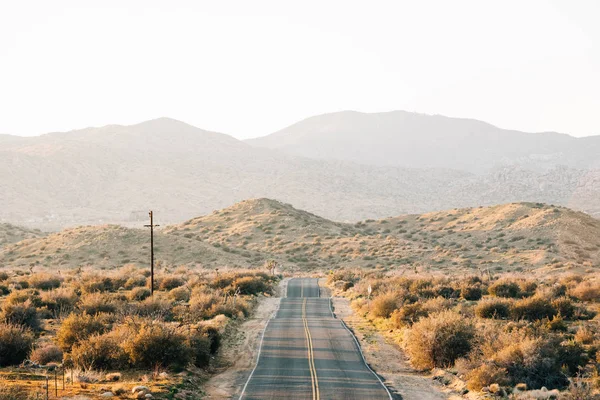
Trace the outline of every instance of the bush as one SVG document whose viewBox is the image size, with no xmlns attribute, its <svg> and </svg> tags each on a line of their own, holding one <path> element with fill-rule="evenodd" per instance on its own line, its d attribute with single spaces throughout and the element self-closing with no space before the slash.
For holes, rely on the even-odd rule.
<svg viewBox="0 0 600 400">
<path fill-rule="evenodd" d="M 512 298 L 520 298 L 520 286 L 515 282 L 507 280 L 500 280 L 495 282 L 489 286 L 488 291 L 492 295 L 497 297 Z"/>
<path fill-rule="evenodd" d="M 496 365 L 486 363 L 469 372 L 467 375 L 467 389 L 474 391 L 480 391 L 484 388 L 492 384 L 498 384 L 505 387 L 509 382 L 506 369 L 497 367 Z"/>
<path fill-rule="evenodd" d="M 481 299 L 483 295 L 483 291 L 481 287 L 482 286 L 463 286 L 460 291 L 460 295 L 463 299 L 471 301 L 477 301 Z"/>
<path fill-rule="evenodd" d="M 545 318 L 550 319 L 556 315 L 557 315 L 557 311 L 552 305 L 550 301 L 537 295 L 536 297 L 527 298 L 519 300 L 513 303 L 510 312 L 511 318 L 515 320 L 524 320 L 533 321 L 540 320 Z"/>
<path fill-rule="evenodd" d="M 159 289 L 162 290 L 169 291 L 175 288 L 183 286 L 185 283 L 185 281 L 179 277 L 173 276 L 166 276 L 168 277 L 163 277 L 160 281 L 159 285 Z"/>
<path fill-rule="evenodd" d="M 208 335 L 198 332 L 190 337 L 188 340 L 188 344 L 191 349 L 192 355 L 192 361 L 195 366 L 200 367 L 206 367 L 209 365 L 211 352 L 211 340 Z"/>
<path fill-rule="evenodd" d="M 128 360 L 127 354 L 120 346 L 120 339 L 112 332 L 100 335 L 96 334 L 90 336 L 86 339 L 81 341 L 73 346 L 71 355 L 74 366 L 83 369 L 121 369 L 127 366 Z"/>
<path fill-rule="evenodd" d="M 415 323 L 409 331 L 406 343 L 406 349 L 413 365 L 419 369 L 430 369 L 436 367 L 451 367 L 457 359 L 464 356 L 470 352 L 475 334 L 475 330 L 471 321 L 452 311 L 444 311 L 429 316 Z"/>
<path fill-rule="evenodd" d="M 96 315 L 100 313 L 114 313 L 117 309 L 117 307 L 109 296 L 101 293 L 90 293 L 81 297 L 79 302 L 78 307 L 81 311 L 90 315 Z"/>
<path fill-rule="evenodd" d="M 33 306 L 38 307 L 42 307 L 42 301 L 38 291 L 32 289 L 28 290 L 24 290 L 14 291 L 8 295 L 3 304 L 20 304 L 25 302 L 30 301 Z"/>
<path fill-rule="evenodd" d="M 4 272 L 5 271 L 0 271 L 0 282 L 8 280 L 9 276 L 8 273 Z"/>
<path fill-rule="evenodd" d="M 415 303 L 413 304 L 407 304 L 403 305 L 400 309 L 394 311 L 390 317 L 393 325 L 397 329 L 405 326 L 409 326 L 420 319 L 429 315 L 428 311 L 424 309 L 421 303 Z"/>
<path fill-rule="evenodd" d="M 171 366 L 184 367 L 188 364 L 191 359 L 190 348 L 183 334 L 177 332 L 174 328 L 162 323 L 145 323 L 140 328 L 133 338 L 124 343 L 124 349 L 133 365 L 142 368 L 151 368 L 159 365 L 165 367 Z"/>
<path fill-rule="evenodd" d="M 39 347 L 33 350 L 29 358 L 33 361 L 41 365 L 46 365 L 52 362 L 60 363 L 63 359 L 63 353 L 61 349 L 57 346 L 53 344 L 48 343 L 42 347 Z"/>
<path fill-rule="evenodd" d="M 145 276 L 141 275 L 139 275 L 128 278 L 124 285 L 124 288 L 129 290 L 134 288 L 137 287 L 142 287 L 146 286 L 147 280 Z"/>
<path fill-rule="evenodd" d="M 248 276 L 235 279 L 233 283 L 233 286 L 240 289 L 240 294 L 247 295 L 256 295 L 261 293 L 270 292 L 270 287 L 262 278 L 258 277 L 252 277 Z"/>
<path fill-rule="evenodd" d="M 389 318 L 394 311 L 398 308 L 398 300 L 396 294 L 392 293 L 382 294 L 378 296 L 372 301 L 370 313 L 375 317 L 385 318 Z"/>
<path fill-rule="evenodd" d="M 574 297 L 581 301 L 600 301 L 600 283 L 596 282 L 594 283 L 585 281 L 580 283 L 574 288 L 569 291 L 569 294 Z"/>
<path fill-rule="evenodd" d="M 68 317 L 64 319 L 57 332 L 57 341 L 59 346 L 65 351 L 70 351 L 74 344 L 86 339 L 93 334 L 103 333 L 107 328 L 98 317 L 87 314 L 76 314 L 72 313 Z"/>
<path fill-rule="evenodd" d="M 556 299 L 552 300 L 551 304 L 554 309 L 565 319 L 570 320 L 574 317 L 577 308 L 569 298 L 561 297 Z"/>
<path fill-rule="evenodd" d="M 31 331 L 19 325 L 0 323 L 0 366 L 18 365 L 25 360 L 30 351 L 34 341 L 34 337 Z"/>
<path fill-rule="evenodd" d="M 184 302 L 189 302 L 191 295 L 191 293 L 189 289 L 184 287 L 180 287 L 178 288 L 173 289 L 169 292 L 169 296 L 173 301 Z"/>
<path fill-rule="evenodd" d="M 488 318 L 505 319 L 509 317 L 510 308 L 510 304 L 508 301 L 497 299 L 488 299 L 479 302 L 475 308 L 475 315 L 481 318 Z"/>
<path fill-rule="evenodd" d="M 143 287 L 136 287 L 131 290 L 131 291 L 129 295 L 129 299 L 133 301 L 142 301 L 150 297 L 151 295 L 151 291 L 149 288 Z"/>
<path fill-rule="evenodd" d="M 44 292 L 41 297 L 41 304 L 56 316 L 58 316 L 64 313 L 70 313 L 74 308 L 78 300 L 78 296 L 74 291 L 69 289 L 60 288 L 55 290 Z"/>
<path fill-rule="evenodd" d="M 550 389 L 567 387 L 569 381 L 563 371 L 563 364 L 568 371 L 576 369 L 582 363 L 580 348 L 573 352 L 573 347 L 562 347 L 560 338 L 556 337 L 544 338 L 539 337 L 525 339 L 507 346 L 501 350 L 494 356 L 492 361 L 499 367 L 505 369 L 512 384 L 525 383 L 528 388 L 538 389 L 544 386 Z M 574 358 L 574 353 L 579 354 Z"/>
<path fill-rule="evenodd" d="M 50 290 L 58 288 L 61 284 L 61 280 L 59 277 L 53 276 L 49 274 L 43 273 L 39 273 L 31 276 L 28 281 L 30 286 L 31 287 L 42 290 Z"/>
<path fill-rule="evenodd" d="M 169 321 L 173 319 L 173 308 L 171 303 L 165 300 L 162 300 L 158 298 L 148 298 L 143 301 L 132 305 L 132 313 L 141 317 L 145 317 L 154 319 L 159 320 Z"/>
<path fill-rule="evenodd" d="M 30 300 L 28 300 L 24 303 L 18 304 L 5 304 L 0 315 L 0 320 L 6 323 L 24 326 L 33 330 L 38 330 L 40 327 L 40 322 L 36 308 L 32 305 Z"/>
</svg>

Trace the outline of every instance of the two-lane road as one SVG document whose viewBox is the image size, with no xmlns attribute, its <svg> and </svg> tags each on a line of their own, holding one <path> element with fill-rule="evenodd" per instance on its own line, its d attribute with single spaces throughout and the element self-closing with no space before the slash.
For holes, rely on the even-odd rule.
<svg viewBox="0 0 600 400">
<path fill-rule="evenodd" d="M 335 318 L 331 308 L 330 298 L 321 298 L 317 279 L 305 278 L 291 279 L 288 284 L 287 297 L 282 299 L 277 313 L 268 323 L 265 329 L 258 361 L 243 390 L 240 399 L 387 399 L 392 398 L 388 390 L 374 373 L 366 365 L 356 341 L 340 320 Z"/>
</svg>

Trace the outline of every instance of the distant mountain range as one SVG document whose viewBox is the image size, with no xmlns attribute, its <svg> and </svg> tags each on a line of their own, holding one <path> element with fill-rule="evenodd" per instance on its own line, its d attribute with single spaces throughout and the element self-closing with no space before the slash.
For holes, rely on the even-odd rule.
<svg viewBox="0 0 600 400">
<path fill-rule="evenodd" d="M 205 131 L 176 120 L 162 118 L 129 126 L 114 125 L 32 137 L 0 135 L 0 221 L 45 229 L 54 229 L 83 224 L 119 223 L 136 227 L 146 220 L 148 209 L 155 209 L 160 223 L 176 223 L 248 198 L 267 197 L 277 199 L 333 220 L 348 221 L 453 208 L 526 201 L 560 204 L 600 216 L 600 137 L 577 138 L 555 133 L 533 134 L 501 130 L 483 122 L 402 112 L 377 114 L 344 112 L 313 117 L 269 136 L 244 142 L 223 134 Z"/>
</svg>

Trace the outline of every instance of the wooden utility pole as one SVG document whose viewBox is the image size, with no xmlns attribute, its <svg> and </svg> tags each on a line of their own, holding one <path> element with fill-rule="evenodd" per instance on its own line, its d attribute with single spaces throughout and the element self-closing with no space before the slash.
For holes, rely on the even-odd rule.
<svg viewBox="0 0 600 400">
<path fill-rule="evenodd" d="M 149 225 L 143 225 L 146 227 L 150 227 L 151 239 L 150 247 L 151 251 L 151 285 L 150 283 L 151 289 L 151 294 L 153 297 L 154 289 L 154 242 L 153 235 L 154 227 L 158 227 L 160 225 L 154 225 L 153 220 L 153 211 L 149 211 L 150 223 Z"/>
</svg>

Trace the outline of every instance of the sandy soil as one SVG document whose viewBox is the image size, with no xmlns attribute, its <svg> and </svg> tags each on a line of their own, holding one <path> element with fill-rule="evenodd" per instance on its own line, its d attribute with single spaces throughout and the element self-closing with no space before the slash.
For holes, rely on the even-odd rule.
<svg viewBox="0 0 600 400">
<path fill-rule="evenodd" d="M 260 338 L 267 322 L 278 308 L 280 298 L 285 295 L 289 277 L 279 283 L 274 297 L 267 297 L 261 298 L 252 316 L 236 327 L 224 341 L 219 357 L 215 361 L 217 373 L 206 382 L 205 389 L 206 398 L 215 399 L 228 399 L 235 398 L 240 392 L 255 364 L 257 359 Z"/>
</svg>

